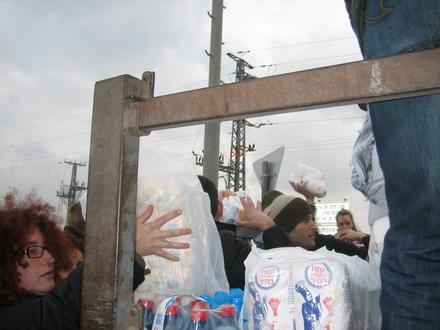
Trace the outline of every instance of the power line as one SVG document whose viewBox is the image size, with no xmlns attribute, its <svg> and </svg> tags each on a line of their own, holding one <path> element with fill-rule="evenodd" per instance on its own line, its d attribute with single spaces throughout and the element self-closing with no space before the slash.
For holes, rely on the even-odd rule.
<svg viewBox="0 0 440 330">
<path fill-rule="evenodd" d="M 364 119 L 364 116 L 359 116 L 357 117 L 345 117 L 333 118 L 317 119 L 309 120 L 293 121 L 271 122 L 266 125 L 277 125 L 296 124 L 300 124 L 318 122 L 338 121 L 351 120 Z M 4 150 L 18 148 L 41 143 L 60 140 L 90 134 L 90 131 L 85 132 L 53 138 L 34 141 L 18 145 L 4 146 L 0 148 L 0 150 Z M 155 139 L 151 137 L 148 137 L 148 143 L 170 144 L 182 142 L 182 140 L 188 139 L 192 139 L 200 134 L 200 128 L 198 133 L 194 133 L 182 135 L 176 137 L 170 138 L 165 139 L 162 137 Z M 230 129 L 223 129 L 221 134 L 226 134 L 230 133 Z"/>
<path fill-rule="evenodd" d="M 358 52 L 355 53 L 353 53 L 342 55 L 328 56 L 326 57 L 316 58 L 301 60 L 285 62 L 281 63 L 276 63 L 270 65 L 283 65 L 299 63 L 310 62 L 324 60 L 338 58 L 359 55 L 361 54 Z"/>
<path fill-rule="evenodd" d="M 82 112 L 84 113 L 80 113 L 67 116 L 56 119 L 56 120 L 39 123 L 38 124 L 22 128 L 20 128 L 4 132 L 0 132 L 0 136 L 11 134 L 28 130 L 43 126 L 54 124 L 59 122 L 62 121 L 68 120 L 77 117 L 82 116 L 87 114 L 90 115 L 90 113 L 88 112 Z"/>
<path fill-rule="evenodd" d="M 350 120 L 365 119 L 365 116 L 359 116 L 357 117 L 345 117 L 335 118 L 321 119 L 311 120 L 295 121 L 277 122 L 273 122 L 273 125 L 295 124 L 301 124 L 303 123 L 318 122 L 337 121 Z"/>
<path fill-rule="evenodd" d="M 285 45 L 275 46 L 262 48 L 235 52 L 233 53 L 242 54 L 247 54 L 245 53 L 260 51 L 278 49 L 287 48 L 301 46 L 330 42 L 337 41 L 355 39 L 355 37 L 341 37 L 339 38 L 327 39 L 314 41 L 298 43 L 289 44 Z"/>
<path fill-rule="evenodd" d="M 44 159 L 57 158 L 61 156 L 58 154 L 51 154 L 53 155 L 48 154 L 50 155 L 45 155 L 36 157 L 26 158 L 21 159 L 5 160 L 0 160 L 0 164 L 1 163 L 19 162 L 33 160 Z M 88 153 L 88 150 L 83 150 L 81 151 L 73 152 L 69 152 L 69 154 L 75 154 L 82 153 L 87 151 Z"/>
<path fill-rule="evenodd" d="M 88 131 L 86 132 L 75 134 L 64 136 L 39 140 L 26 143 L 17 145 L 4 146 L 0 147 L 0 150 L 10 149 L 23 147 L 35 144 L 37 144 L 45 142 L 57 141 L 73 137 L 75 137 L 83 135 L 88 135 L 92 132 Z"/>
</svg>

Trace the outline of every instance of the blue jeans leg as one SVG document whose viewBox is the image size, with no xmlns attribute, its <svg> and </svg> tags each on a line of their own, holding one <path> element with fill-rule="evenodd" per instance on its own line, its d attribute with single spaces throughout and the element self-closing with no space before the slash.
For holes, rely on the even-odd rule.
<svg viewBox="0 0 440 330">
<path fill-rule="evenodd" d="M 390 228 L 386 236 L 381 268 L 382 287 L 381 306 L 383 320 L 382 329 L 440 329 L 440 122 L 440 94 L 381 102 L 370 104 L 372 126 L 381 166 L 384 173 L 386 194 L 389 208 Z M 367 21 L 364 32 L 364 52 L 366 58 L 373 58 L 430 48 L 439 47 L 440 25 L 440 0 L 367 0 Z"/>
</svg>

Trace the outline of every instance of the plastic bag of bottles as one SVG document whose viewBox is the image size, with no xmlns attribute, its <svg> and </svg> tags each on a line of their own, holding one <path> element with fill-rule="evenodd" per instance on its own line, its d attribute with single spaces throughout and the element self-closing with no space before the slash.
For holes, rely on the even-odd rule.
<svg viewBox="0 0 440 330">
<path fill-rule="evenodd" d="M 203 330 L 239 330 L 237 312 L 237 307 L 230 301 L 215 300 L 215 296 L 208 300 L 203 297 L 188 295 L 183 296 L 174 296 L 166 298 L 158 307 L 154 318 L 153 329 L 162 330 L 194 330 L 198 329 Z M 222 292 L 228 295 L 230 293 Z"/>
<path fill-rule="evenodd" d="M 210 203 L 208 195 L 203 191 L 200 183 L 191 165 L 179 155 L 155 148 L 144 146 L 140 150 L 137 203 L 137 214 L 141 213 L 149 203 L 155 207 L 151 220 L 160 215 L 177 208 L 182 211 L 181 215 L 164 225 L 162 229 L 174 229 L 184 227 L 192 228 L 192 235 L 173 239 L 177 241 L 190 242 L 190 248 L 183 250 L 169 250 L 180 258 L 180 262 L 173 262 L 154 255 L 145 257 L 146 267 L 152 271 L 135 292 L 135 302 L 140 298 L 153 300 L 156 305 L 166 297 L 173 295 L 212 293 L 216 291 L 229 289 L 225 271 L 221 243 L 210 209 Z"/>
<path fill-rule="evenodd" d="M 253 246 L 252 251 L 245 262 L 246 268 L 246 283 L 243 309 L 240 323 L 244 329 L 298 330 L 305 329 L 365 329 L 365 305 L 367 293 L 376 289 L 379 284 L 379 280 L 372 275 L 368 263 L 357 257 L 349 257 L 323 248 L 312 253 L 301 248 L 281 248 L 269 250 L 260 250 Z"/>
</svg>

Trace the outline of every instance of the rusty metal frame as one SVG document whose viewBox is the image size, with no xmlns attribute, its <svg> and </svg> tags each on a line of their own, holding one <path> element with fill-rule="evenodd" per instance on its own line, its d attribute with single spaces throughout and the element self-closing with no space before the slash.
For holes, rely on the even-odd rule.
<svg viewBox="0 0 440 330">
<path fill-rule="evenodd" d="M 314 109 L 340 105 L 399 98 L 439 92 L 440 62 L 440 49 L 367 61 L 356 62 L 262 78 L 258 79 L 158 97 L 143 101 L 140 105 L 140 126 L 150 130 L 196 124 L 214 119 L 232 119 Z"/>
<path fill-rule="evenodd" d="M 145 131 L 196 124 L 218 119 L 225 120 L 329 107 L 338 105 L 377 101 L 429 94 L 440 93 L 440 48 L 421 52 L 368 61 L 357 62 L 298 72 L 204 89 L 153 98 L 154 73 L 145 72 L 142 80 L 126 75 L 98 82 L 95 87 L 89 169 L 87 216 L 86 255 L 83 284 L 82 329 L 138 329 L 138 314 L 132 303 L 131 283 L 132 279 L 139 138 Z"/>
</svg>

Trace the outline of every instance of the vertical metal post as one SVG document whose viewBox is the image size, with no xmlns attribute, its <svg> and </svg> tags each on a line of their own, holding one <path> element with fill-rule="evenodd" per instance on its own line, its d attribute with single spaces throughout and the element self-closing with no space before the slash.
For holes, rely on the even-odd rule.
<svg viewBox="0 0 440 330">
<path fill-rule="evenodd" d="M 95 86 L 89 168 L 89 185 L 87 207 L 87 221 L 85 259 L 83 279 L 82 312 L 81 329 L 137 329 L 138 317 L 136 309 L 131 309 L 133 296 L 132 291 L 134 253 L 134 242 L 137 182 L 139 139 L 137 128 L 137 109 L 129 106 L 131 101 L 152 96 L 154 74 L 144 76 L 145 81 L 126 75 L 98 82 Z"/>
<path fill-rule="evenodd" d="M 270 163 L 267 161 L 262 161 L 261 166 L 262 170 L 261 175 L 261 187 L 262 189 L 261 194 L 261 199 L 270 189 L 270 181 L 271 177 L 270 168 Z"/>
<path fill-rule="evenodd" d="M 223 0 L 212 0 L 211 28 L 209 73 L 209 88 L 220 84 L 221 63 L 222 35 L 223 9 Z M 204 143 L 203 175 L 209 178 L 217 185 L 218 181 L 219 163 L 220 128 L 220 121 L 218 120 L 205 124 Z"/>
</svg>

